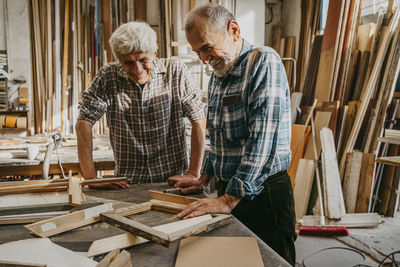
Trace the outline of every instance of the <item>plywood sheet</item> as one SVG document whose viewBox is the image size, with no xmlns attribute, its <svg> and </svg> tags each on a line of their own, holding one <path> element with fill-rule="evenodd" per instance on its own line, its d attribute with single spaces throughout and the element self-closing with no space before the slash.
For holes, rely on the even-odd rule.
<svg viewBox="0 0 400 267">
<path fill-rule="evenodd" d="M 32 239 L 28 239 L 16 241 L 0 245 L 0 260 L 6 261 L 26 262 L 40 264 L 47 264 L 48 267 L 59 267 L 82 266 L 94 266 L 98 263 L 81 255 L 80 254 L 64 248 L 51 242 L 48 238 L 34 238 Z"/>
<path fill-rule="evenodd" d="M 260 267 L 264 266 L 258 245 L 255 237 L 189 237 L 189 238 L 182 240 L 180 245 L 175 267 L 184 267 L 188 266 L 195 267 L 201 267 L 205 266 L 212 267 L 228 266 L 232 267 L 237 266 L 247 266 Z"/>
</svg>

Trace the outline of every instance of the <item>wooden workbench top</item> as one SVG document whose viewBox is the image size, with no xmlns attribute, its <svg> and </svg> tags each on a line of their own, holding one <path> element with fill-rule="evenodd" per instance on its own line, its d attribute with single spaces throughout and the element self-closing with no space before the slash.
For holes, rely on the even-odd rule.
<svg viewBox="0 0 400 267">
<path fill-rule="evenodd" d="M 97 223 L 91 225 L 56 235 L 51 238 L 52 241 L 62 246 L 75 251 L 87 251 L 93 241 L 102 238 L 124 233 L 124 231 L 120 229 L 104 223 Z M 135 246 L 127 249 L 131 254 L 132 263 L 136 266 L 174 266 L 179 247 L 180 241 L 175 241 L 167 248 L 154 243 L 147 243 Z M 146 190 L 156 190 L 161 191 L 169 186 L 165 184 L 136 184 L 127 189 L 117 190 L 103 190 L 85 189 L 85 195 L 133 203 L 142 203 L 152 199 Z M 204 236 L 242 236 L 247 237 L 256 236 L 252 232 L 237 220 L 234 217 L 232 223 L 207 233 L 200 234 Z M 22 225 L 4 225 L 0 227 L 0 243 L 4 243 L 32 237 Z M 268 246 L 264 242 L 257 238 L 262 258 L 265 266 L 291 266 L 285 261 Z M 142 223 L 152 226 L 163 224 L 170 220 L 171 214 L 155 211 L 150 211 L 145 213 L 141 213 L 132 218 Z M 94 259 L 99 261 L 101 256 L 99 256 Z M 203 197 L 206 195 L 196 195 Z"/>
</svg>

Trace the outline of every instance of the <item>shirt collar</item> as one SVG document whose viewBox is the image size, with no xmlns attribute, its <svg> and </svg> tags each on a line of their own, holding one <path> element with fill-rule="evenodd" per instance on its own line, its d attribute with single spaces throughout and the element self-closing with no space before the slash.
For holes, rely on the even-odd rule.
<svg viewBox="0 0 400 267">
<path fill-rule="evenodd" d="M 251 45 L 247 40 L 243 39 L 243 43 L 240 54 L 239 55 L 234 64 L 228 73 L 228 75 L 224 77 L 218 77 L 216 74 L 215 77 L 221 80 L 230 76 L 230 75 L 235 76 L 239 76 L 243 75 L 242 70 L 246 65 L 247 64 L 247 60 L 245 60 L 247 56 L 249 51 L 255 46 L 253 45 Z"/>
<path fill-rule="evenodd" d="M 155 78 L 158 74 L 166 73 L 166 69 L 164 65 L 158 58 L 154 58 L 153 63 L 154 67 L 151 76 L 151 78 Z M 118 63 L 119 65 L 118 75 L 123 78 L 129 79 L 124 69 L 120 63 Z"/>
</svg>

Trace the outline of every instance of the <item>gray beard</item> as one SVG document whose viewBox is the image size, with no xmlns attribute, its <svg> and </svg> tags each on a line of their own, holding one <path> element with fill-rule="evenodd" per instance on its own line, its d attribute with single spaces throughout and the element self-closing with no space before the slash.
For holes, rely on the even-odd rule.
<svg viewBox="0 0 400 267">
<path fill-rule="evenodd" d="M 228 73 L 232 68 L 234 63 L 228 56 L 226 56 L 222 58 L 223 64 L 223 66 L 219 68 L 214 68 L 213 66 L 214 73 L 219 77 L 226 77 Z M 212 60 L 209 62 L 211 63 L 214 61 Z M 210 64 L 211 66 L 213 65 L 211 64 Z"/>
</svg>

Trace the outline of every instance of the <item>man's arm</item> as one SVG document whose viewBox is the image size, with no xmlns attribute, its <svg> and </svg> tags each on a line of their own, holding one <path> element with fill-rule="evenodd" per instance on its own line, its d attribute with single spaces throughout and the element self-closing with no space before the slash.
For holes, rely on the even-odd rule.
<svg viewBox="0 0 400 267">
<path fill-rule="evenodd" d="M 83 120 L 78 120 L 75 127 L 76 128 L 78 149 L 78 156 L 80 164 L 80 168 L 83 176 L 86 179 L 93 179 L 97 178 L 97 176 L 93 160 L 92 153 L 93 144 L 92 135 L 92 128 L 93 124 L 87 121 Z M 117 183 L 103 184 L 91 184 L 90 187 L 97 188 L 109 188 L 114 189 L 130 187 L 124 182 L 115 182 Z"/>
<path fill-rule="evenodd" d="M 173 176 L 168 179 L 168 184 L 173 185 L 178 182 L 184 179 L 197 179 L 200 175 L 204 153 L 205 133 L 206 119 L 201 119 L 192 122 L 191 141 L 191 148 L 190 163 L 188 171 L 185 174 Z"/>
</svg>

